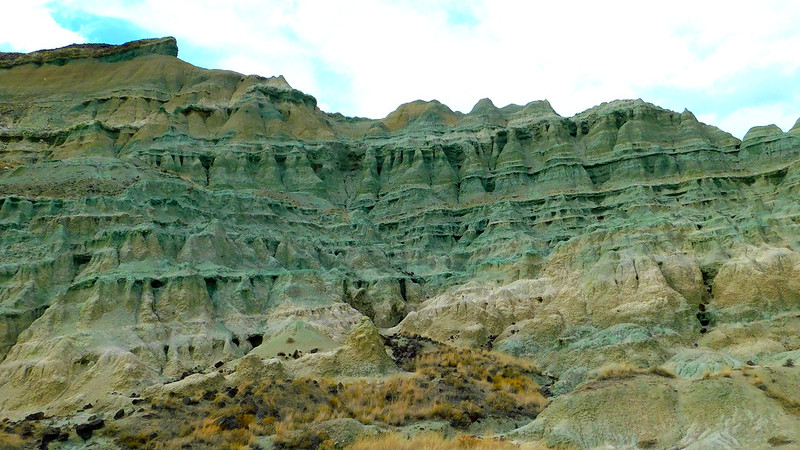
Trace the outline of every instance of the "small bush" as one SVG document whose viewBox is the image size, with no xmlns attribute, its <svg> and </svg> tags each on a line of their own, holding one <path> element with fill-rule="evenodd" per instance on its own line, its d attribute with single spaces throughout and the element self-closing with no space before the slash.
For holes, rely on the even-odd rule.
<svg viewBox="0 0 800 450">
<path fill-rule="evenodd" d="M 116 438 L 117 443 L 124 448 L 139 449 L 147 448 L 153 437 L 150 433 L 138 432 L 131 433 L 127 431 L 121 431 Z"/>
<path fill-rule="evenodd" d="M 794 443 L 794 441 L 782 435 L 777 435 L 779 436 L 774 436 L 769 438 L 767 441 L 771 446 L 775 447 Z"/>
<path fill-rule="evenodd" d="M 513 397 L 508 394 L 504 392 L 499 392 L 497 393 L 493 393 L 489 396 L 488 396 L 486 401 L 488 405 L 496 410 L 508 412 L 514 410 L 516 406 L 516 402 L 515 402 Z"/>
<path fill-rule="evenodd" d="M 601 368 L 596 377 L 599 380 L 618 379 L 629 378 L 641 373 L 642 372 L 627 364 L 623 363 L 621 364 L 607 365 Z"/>
<path fill-rule="evenodd" d="M 32 443 L 31 442 L 22 438 L 22 437 L 16 434 L 0 431 L 0 447 L 3 448 L 13 449 L 20 448 L 25 448 Z"/>
<path fill-rule="evenodd" d="M 654 366 L 649 369 L 649 373 L 658 376 L 666 378 L 675 378 L 678 376 L 674 372 L 661 366 Z"/>
<path fill-rule="evenodd" d="M 762 376 L 758 373 L 756 373 L 751 381 L 751 384 L 759 389 L 764 390 L 766 390 L 767 387 Z"/>
</svg>

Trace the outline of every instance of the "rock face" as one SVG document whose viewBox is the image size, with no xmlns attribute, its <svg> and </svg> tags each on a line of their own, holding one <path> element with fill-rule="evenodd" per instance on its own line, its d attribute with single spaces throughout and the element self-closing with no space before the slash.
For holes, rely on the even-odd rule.
<svg viewBox="0 0 800 450">
<path fill-rule="evenodd" d="M 314 97 L 294 89 L 281 77 L 266 78 L 195 67 L 178 59 L 175 40 L 169 37 L 114 46 L 88 45 L 25 54 L 0 54 L 0 409 L 9 414 L 81 405 L 111 391 L 121 392 L 176 379 L 181 373 L 211 370 L 216 362 L 237 359 L 264 344 L 263 357 L 284 343 L 275 341 L 287 327 L 301 323 L 312 341 L 344 345 L 335 355 L 355 355 L 353 327 L 374 344 L 365 316 L 376 325 L 460 345 L 488 346 L 529 358 L 553 376 L 578 379 L 611 360 L 647 367 L 670 364 L 694 378 L 699 367 L 719 368 L 731 361 L 766 361 L 800 348 L 797 332 L 800 309 L 800 139 L 797 125 L 788 134 L 773 126 L 753 128 L 742 140 L 698 121 L 688 110 L 677 114 L 637 99 L 605 103 L 569 118 L 559 116 L 545 100 L 500 108 L 484 98 L 466 115 L 435 101 L 407 103 L 381 121 L 321 112 Z M 553 433 L 543 424 L 535 433 Z"/>
<path fill-rule="evenodd" d="M 611 445 L 627 448 L 761 448 L 799 442 L 800 418 L 777 407 L 757 388 L 745 382 L 729 378 L 690 381 L 686 380 L 670 380 L 655 376 L 638 376 L 629 379 L 589 383 L 568 396 L 560 397 L 535 421 L 513 433 L 518 438 L 544 437 L 548 446 L 572 448 L 592 448 Z"/>
<path fill-rule="evenodd" d="M 130 42 L 119 46 L 104 44 L 75 44 L 62 48 L 50 50 L 43 50 L 30 53 L 0 53 L 0 68 L 5 69 L 28 64 L 33 64 L 39 66 L 46 64 L 63 65 L 71 61 L 79 59 L 94 59 L 106 62 L 114 62 L 132 59 L 139 56 L 150 54 L 159 54 L 177 57 L 178 52 L 177 41 L 171 37 L 148 39 Z"/>
</svg>

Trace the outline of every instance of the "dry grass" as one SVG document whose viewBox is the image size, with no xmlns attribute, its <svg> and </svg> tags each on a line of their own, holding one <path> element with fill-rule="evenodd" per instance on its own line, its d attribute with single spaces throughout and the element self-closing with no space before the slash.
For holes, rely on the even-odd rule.
<svg viewBox="0 0 800 450">
<path fill-rule="evenodd" d="M 519 447 L 509 442 L 496 439 L 480 439 L 473 436 L 464 435 L 451 439 L 447 439 L 438 434 L 432 433 L 419 434 L 410 438 L 398 433 L 387 433 L 380 436 L 367 438 L 356 441 L 350 449 L 355 450 L 416 450 L 461 449 L 493 450 L 510 449 L 518 449 Z"/>
<path fill-rule="evenodd" d="M 765 387 L 765 383 L 762 374 L 758 371 L 757 370 L 752 373 L 752 378 L 749 383 L 763 390 Z"/>
<path fill-rule="evenodd" d="M 709 369 L 706 369 L 700 379 L 705 380 L 710 380 L 722 378 L 732 378 L 735 369 L 728 367 L 723 367 L 718 370 L 719 371 L 713 372 Z M 746 377 L 750 375 L 742 369 L 742 375 Z"/>
<path fill-rule="evenodd" d="M 1 431 L 0 430 L 0 448 L 7 449 L 19 449 L 26 448 L 32 443 L 28 440 L 24 440 L 20 435 L 8 433 Z"/>
<path fill-rule="evenodd" d="M 791 395 L 787 396 L 785 391 L 786 387 L 781 387 L 775 384 L 775 379 L 770 379 L 769 375 L 765 378 L 761 370 L 750 368 L 745 375 L 744 367 L 742 372 L 745 377 L 753 377 L 749 379 L 750 384 L 764 392 L 766 396 L 780 403 L 787 412 L 800 416 L 800 402 L 796 401 Z M 773 372 L 768 367 L 766 371 Z"/>
<path fill-rule="evenodd" d="M 599 371 L 596 375 L 596 379 L 600 380 L 619 379 L 630 378 L 636 375 L 643 373 L 643 371 L 623 362 L 622 364 L 611 364 L 601 367 Z"/>
<path fill-rule="evenodd" d="M 364 424 L 374 424 L 384 428 L 431 420 L 446 421 L 458 429 L 465 429 L 472 423 L 487 417 L 514 420 L 535 418 L 548 403 L 535 379 L 538 373 L 531 364 L 483 350 L 445 348 L 421 353 L 412 362 L 413 373 L 407 375 L 344 383 L 329 379 L 259 380 L 239 386 L 236 392 L 195 392 L 188 404 L 168 395 L 150 400 L 152 415 L 149 419 L 133 418 L 113 436 L 120 445 L 135 448 L 171 448 L 185 446 L 196 448 L 214 448 L 245 445 L 257 442 L 259 436 L 270 435 L 278 448 L 325 448 L 332 445 L 328 436 L 313 425 L 330 419 L 349 418 Z M 462 444 L 471 443 L 477 448 L 506 448 L 494 441 L 472 440 L 464 438 Z M 455 448 L 449 440 L 446 446 L 433 448 Z"/>
<path fill-rule="evenodd" d="M 631 378 L 642 375 L 651 375 L 666 378 L 677 378 L 676 374 L 670 370 L 660 366 L 656 366 L 648 368 L 638 368 L 626 363 L 612 363 L 601 367 L 597 372 L 589 375 L 589 378 L 597 381 L 610 380 L 619 380 Z"/>
<path fill-rule="evenodd" d="M 45 420 L 24 420 L 17 422 L 13 422 L 6 419 L 0 425 L 0 449 L 24 449 L 35 448 L 40 441 L 44 431 L 47 426 Z"/>
<path fill-rule="evenodd" d="M 648 371 L 651 374 L 662 377 L 667 378 L 677 378 L 676 374 L 670 370 L 660 366 L 651 367 Z"/>
<path fill-rule="evenodd" d="M 767 440 L 767 443 L 774 447 L 790 444 L 794 443 L 794 441 L 790 439 L 783 435 L 779 435 L 771 437 Z"/>
</svg>

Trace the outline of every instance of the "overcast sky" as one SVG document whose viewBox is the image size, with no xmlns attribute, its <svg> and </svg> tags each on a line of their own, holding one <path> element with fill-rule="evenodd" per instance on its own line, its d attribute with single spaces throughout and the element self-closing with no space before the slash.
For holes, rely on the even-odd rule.
<svg viewBox="0 0 800 450">
<path fill-rule="evenodd" d="M 29 51 L 86 42 L 122 43 L 134 39 L 172 35 L 178 39 L 180 58 L 197 66 L 270 76 L 283 74 L 294 87 L 315 96 L 324 111 L 381 119 L 403 102 L 435 99 L 465 113 L 481 98 L 490 97 L 498 107 L 547 98 L 558 113 L 567 117 L 605 101 L 623 98 L 639 98 L 679 112 L 688 107 L 702 121 L 713 124 L 741 138 L 751 126 L 775 123 L 786 132 L 800 116 L 800 1 L 758 1 L 672 0 L 668 2 L 573 0 L 568 2 L 491 0 L 462 1 L 389 0 L 227 1 L 217 0 L 68 0 L 51 2 L 40 0 L 4 1 L 0 51 Z"/>
</svg>

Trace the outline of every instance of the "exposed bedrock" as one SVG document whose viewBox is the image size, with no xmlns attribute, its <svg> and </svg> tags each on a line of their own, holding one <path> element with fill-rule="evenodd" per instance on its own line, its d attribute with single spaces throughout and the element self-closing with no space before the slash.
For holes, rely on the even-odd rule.
<svg viewBox="0 0 800 450">
<path fill-rule="evenodd" d="M 124 392 L 214 369 L 215 363 L 234 361 L 253 352 L 267 359 L 291 329 L 326 349 L 341 374 L 360 374 L 346 359 L 358 354 L 352 342 L 376 343 L 364 316 L 379 328 L 418 334 L 452 344 L 490 347 L 529 358 L 554 377 L 581 377 L 611 360 L 645 367 L 720 361 L 762 361 L 800 349 L 798 340 L 768 330 L 794 330 L 800 299 L 800 131 L 755 126 L 742 141 L 683 112 L 672 112 L 637 99 L 605 103 L 566 119 L 544 101 L 499 108 L 484 98 L 466 115 L 435 101 L 412 101 L 379 121 L 322 112 L 313 97 L 292 88 L 282 77 L 267 78 L 193 67 L 174 56 L 172 39 L 115 48 L 79 48 L 36 55 L 1 56 L 0 77 L 0 411 L 23 415 L 33 409 L 73 407 L 113 391 Z M 391 372 L 383 358 L 366 357 L 379 373 Z M 533 431 L 550 430 L 545 420 Z"/>
</svg>

